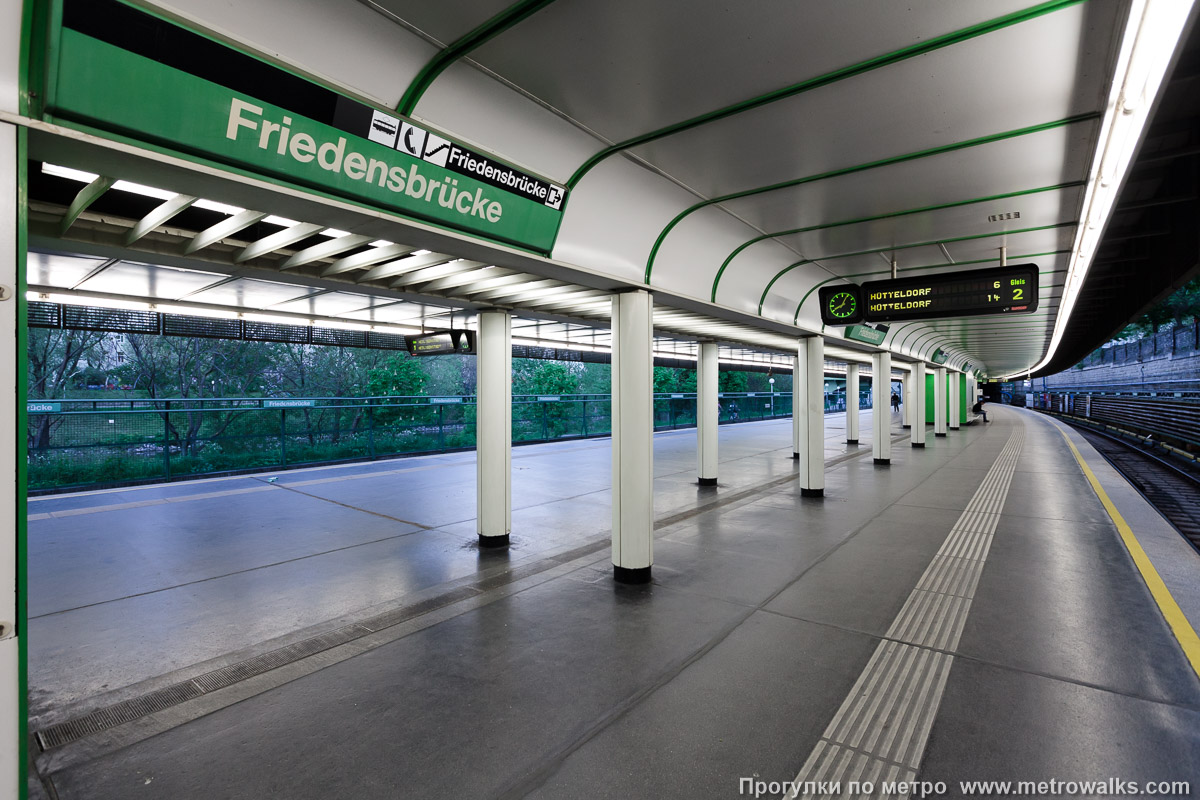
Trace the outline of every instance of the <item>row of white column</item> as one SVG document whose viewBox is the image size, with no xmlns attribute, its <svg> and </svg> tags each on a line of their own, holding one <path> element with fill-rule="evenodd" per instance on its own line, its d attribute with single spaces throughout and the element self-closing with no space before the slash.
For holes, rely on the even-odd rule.
<svg viewBox="0 0 1200 800">
<path fill-rule="evenodd" d="M 650 580 L 653 560 L 653 409 L 652 298 L 648 292 L 636 291 L 614 295 L 612 303 L 612 558 L 615 580 L 636 584 Z M 507 546 L 511 529 L 511 317 L 506 311 L 483 311 L 478 320 L 477 491 L 477 529 L 482 547 Z M 824 494 L 824 348 L 821 336 L 800 339 L 793 365 L 793 453 L 801 495 L 816 498 Z M 716 343 L 701 343 L 697 363 L 697 472 L 699 485 L 716 485 L 718 475 L 718 367 Z M 872 455 L 877 466 L 891 462 L 891 354 L 879 352 L 872 354 L 873 410 Z M 925 447 L 925 365 L 918 361 L 904 378 L 904 423 L 911 427 L 912 447 Z M 946 368 L 938 368 L 935 397 L 935 435 L 945 435 L 946 427 L 958 428 L 958 373 L 950 375 L 950 409 L 946 405 Z M 847 441 L 857 443 L 859 438 L 859 366 L 851 363 L 847 371 Z"/>
</svg>

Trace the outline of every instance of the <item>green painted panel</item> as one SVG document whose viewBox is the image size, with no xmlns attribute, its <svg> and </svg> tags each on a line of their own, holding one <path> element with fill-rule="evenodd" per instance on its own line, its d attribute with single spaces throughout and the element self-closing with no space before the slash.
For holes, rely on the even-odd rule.
<svg viewBox="0 0 1200 800">
<path fill-rule="evenodd" d="M 927 424 L 934 424 L 935 420 L 934 407 L 935 373 L 926 373 L 925 416 Z M 967 391 L 965 375 L 961 375 L 959 380 L 960 412 L 960 425 L 966 423 L 969 407 L 966 403 Z M 945 394 L 948 409 L 950 400 L 950 386 L 949 375 L 947 375 L 945 386 L 941 389 Z"/>
<path fill-rule="evenodd" d="M 845 333 L 845 338 L 873 345 L 881 345 L 887 334 L 872 327 L 861 325 L 851 325 L 846 328 Z"/>
<path fill-rule="evenodd" d="M 49 108 L 53 114 L 163 146 L 368 203 L 428 221 L 544 252 L 551 251 L 562 211 L 393 148 L 310 119 L 69 29 L 62 30 L 55 94 Z M 479 166 L 461 165 L 471 171 L 492 170 L 485 157 L 467 153 Z M 507 179 L 507 175 L 487 175 L 494 181 Z"/>
</svg>

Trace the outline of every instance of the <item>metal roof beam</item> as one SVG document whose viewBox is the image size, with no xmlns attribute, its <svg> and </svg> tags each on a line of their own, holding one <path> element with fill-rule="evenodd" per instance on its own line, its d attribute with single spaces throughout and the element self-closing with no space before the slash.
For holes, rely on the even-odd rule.
<svg viewBox="0 0 1200 800">
<path fill-rule="evenodd" d="M 388 244 L 344 257 L 333 262 L 321 272 L 322 278 L 356 269 L 372 266 L 381 262 L 399 258 L 413 252 L 416 248 L 398 244 Z"/>
<path fill-rule="evenodd" d="M 295 253 L 280 265 L 279 269 L 289 269 L 305 265 L 323 258 L 329 258 L 352 249 L 362 246 L 373 240 L 373 237 L 361 235 L 347 235 L 320 242 Z"/>
<path fill-rule="evenodd" d="M 403 258 L 374 266 L 361 275 L 355 276 L 357 282 L 362 283 L 368 281 L 396 277 L 407 274 L 422 268 L 446 263 L 455 259 L 453 256 L 440 253 L 429 253 L 420 255 L 409 255 Z"/>
<path fill-rule="evenodd" d="M 296 243 L 325 229 L 325 226 L 311 223 L 300 223 L 267 236 L 247 246 L 233 258 L 235 263 L 241 263 Z"/>
<path fill-rule="evenodd" d="M 63 236 L 84 211 L 89 207 L 113 185 L 117 179 L 105 176 L 98 176 L 78 192 L 68 208 L 59 226 L 59 236 Z"/>
<path fill-rule="evenodd" d="M 178 194 L 165 201 L 136 223 L 125 236 L 124 243 L 127 247 L 142 238 L 158 227 L 184 211 L 197 201 L 199 197 Z"/>
<path fill-rule="evenodd" d="M 190 255 L 259 222 L 269 215 L 265 212 L 246 210 L 228 218 L 196 234 L 184 249 L 184 255 Z"/>
</svg>

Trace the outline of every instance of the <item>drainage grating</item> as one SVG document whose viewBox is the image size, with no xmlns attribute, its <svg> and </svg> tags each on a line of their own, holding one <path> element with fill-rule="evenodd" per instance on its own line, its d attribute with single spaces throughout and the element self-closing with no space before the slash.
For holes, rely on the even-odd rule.
<svg viewBox="0 0 1200 800">
<path fill-rule="evenodd" d="M 205 692 L 194 681 L 188 681 L 160 689 L 142 696 L 112 705 L 83 716 L 54 725 L 37 732 L 36 737 L 40 748 L 44 751 L 162 710 L 199 696 Z"/>
</svg>

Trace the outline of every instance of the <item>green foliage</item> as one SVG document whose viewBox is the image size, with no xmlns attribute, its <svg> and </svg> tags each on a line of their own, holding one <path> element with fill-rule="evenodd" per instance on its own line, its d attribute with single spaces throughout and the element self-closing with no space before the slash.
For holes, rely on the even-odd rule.
<svg viewBox="0 0 1200 800">
<path fill-rule="evenodd" d="M 718 390 L 722 392 L 739 392 L 750 391 L 748 388 L 748 373 L 739 371 L 720 371 L 718 378 Z"/>
<path fill-rule="evenodd" d="M 402 353 L 395 353 L 382 363 L 368 371 L 366 377 L 366 393 L 371 396 L 417 396 L 422 394 L 429 377 L 417 359 Z"/>
<path fill-rule="evenodd" d="M 653 372 L 653 391 L 657 393 L 695 393 L 697 386 L 697 375 L 696 370 L 692 369 L 664 367 L 654 367 Z"/>
<path fill-rule="evenodd" d="M 578 393 L 579 376 L 572 371 L 568 365 L 563 363 L 536 359 L 514 359 L 512 391 L 513 395 L 557 395 Z"/>
<path fill-rule="evenodd" d="M 1157 333 L 1165 324 L 1172 323 L 1177 325 L 1200 318 L 1200 277 L 1193 279 L 1179 288 L 1128 325 L 1114 338 L 1115 341 L 1130 340 Z"/>
<path fill-rule="evenodd" d="M 580 363 L 576 366 L 579 377 L 579 392 L 585 394 L 609 394 L 611 390 L 611 365 L 594 363 Z"/>
</svg>

